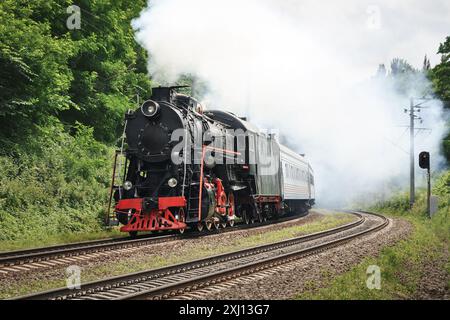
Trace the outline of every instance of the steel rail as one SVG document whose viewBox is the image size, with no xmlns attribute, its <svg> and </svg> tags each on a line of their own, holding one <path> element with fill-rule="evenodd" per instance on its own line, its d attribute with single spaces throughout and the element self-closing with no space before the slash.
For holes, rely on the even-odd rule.
<svg viewBox="0 0 450 320">
<path fill-rule="evenodd" d="M 149 237 L 145 237 L 137 239 L 120 238 L 114 239 L 99 240 L 75 243 L 64 245 L 59 245 L 55 246 L 9 252 L 7 252 L 0 254 L 0 267 L 9 267 L 22 264 L 49 260 L 98 252 L 145 245 L 148 244 L 153 244 L 175 240 L 182 235 L 170 235 L 168 235 Z"/>
<path fill-rule="evenodd" d="M 44 299 L 64 300 L 67 299 L 114 299 L 135 298 L 144 295 L 151 294 L 152 290 L 158 290 L 164 288 L 172 290 L 172 286 L 178 286 L 181 282 L 184 285 L 188 284 L 188 280 L 180 281 L 183 277 L 183 273 L 191 272 L 198 273 L 202 273 L 202 268 L 207 268 L 222 263 L 233 262 L 236 260 L 243 259 L 242 261 L 258 254 L 269 253 L 274 250 L 288 248 L 306 242 L 351 229 L 363 224 L 367 220 L 364 216 L 356 212 L 351 213 L 359 218 L 356 221 L 331 229 L 278 242 L 259 246 L 191 261 L 161 268 L 132 273 L 83 284 L 81 289 L 77 290 L 73 290 L 66 288 L 55 289 L 14 298 L 15 299 L 39 300 Z M 146 290 L 144 283 L 148 281 L 162 284 L 159 289 Z M 218 276 L 217 272 L 207 272 L 207 275 L 202 274 L 189 280 L 190 281 L 203 281 L 204 277 L 215 275 Z M 168 284 L 164 284 L 164 278 L 169 276 L 180 277 L 176 283 Z M 230 269 L 222 271 L 230 273 Z M 132 289 L 126 288 L 131 286 L 135 287 Z M 140 290 L 140 292 L 136 292 L 136 287 Z"/>
<path fill-rule="evenodd" d="M 248 225 L 242 224 L 231 227 L 223 228 L 206 232 L 199 232 L 195 231 L 183 234 L 168 234 L 160 236 L 158 235 L 147 235 L 141 236 L 135 239 L 130 239 L 129 237 L 121 238 L 112 238 L 81 242 L 22 250 L 4 252 L 0 252 L 0 269 L 4 267 L 13 267 L 17 265 L 23 265 L 29 263 L 46 261 L 75 256 L 80 256 L 92 253 L 102 252 L 161 243 L 182 239 L 186 239 L 202 237 L 227 232 L 235 231 L 245 229 L 257 228 L 269 225 L 273 225 L 301 218 L 301 215 L 294 215 L 281 218 L 277 220 L 272 220 L 263 222 L 255 223 Z"/>
</svg>

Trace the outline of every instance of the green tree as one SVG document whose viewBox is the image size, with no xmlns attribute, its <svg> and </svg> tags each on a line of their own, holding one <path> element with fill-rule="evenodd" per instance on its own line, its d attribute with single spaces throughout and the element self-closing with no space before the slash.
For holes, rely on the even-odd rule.
<svg viewBox="0 0 450 320">
<path fill-rule="evenodd" d="M 81 0 L 77 4 L 81 9 L 81 30 L 69 30 L 66 25 L 67 15 L 66 8 L 73 3 L 67 0 L 37 0 L 33 1 L 17 0 L 5 0 L 0 3 L 0 33 L 2 37 L 0 44 L 0 139 L 16 141 L 31 133 L 34 125 L 44 125 L 49 116 L 55 116 L 66 124 L 73 125 L 78 122 L 94 128 L 94 136 L 101 141 L 112 142 L 116 139 L 121 126 L 124 112 L 130 108 L 135 108 L 136 94 L 146 97 L 150 95 L 150 80 L 146 73 L 147 54 L 135 41 L 130 23 L 146 5 L 144 0 L 131 1 Z"/>
<path fill-rule="evenodd" d="M 431 86 L 426 78 L 426 71 L 416 69 L 409 63 L 404 59 L 396 58 L 391 61 L 390 68 L 389 78 L 393 85 L 399 93 L 407 97 L 416 96 L 425 96 L 431 94 L 432 90 Z"/>
<path fill-rule="evenodd" d="M 81 9 L 81 30 L 69 30 L 66 24 L 69 15 L 66 10 L 73 2 L 69 0 L 1 0 L 0 5 L 0 231 L 0 240 L 44 237 L 48 235 L 69 232 L 92 232 L 100 229 L 111 177 L 113 146 L 121 131 L 125 110 L 136 107 L 136 93 L 145 99 L 151 94 L 151 83 L 146 71 L 147 57 L 145 52 L 134 40 L 131 22 L 146 5 L 146 0 L 81 0 L 76 3 Z"/>
<path fill-rule="evenodd" d="M 75 106 L 68 92 L 73 80 L 73 76 L 67 61 L 76 54 L 76 47 L 67 34 L 63 35 L 53 36 L 51 25 L 48 21 L 51 15 L 50 5 L 44 1 L 36 1 L 30 2 L 11 0 L 5 0 L 0 3 L 0 32 L 2 39 L 0 43 L 0 133 L 5 137 L 12 138 L 22 134 L 33 125 L 42 121 L 45 116 L 52 115 Z"/>
<path fill-rule="evenodd" d="M 450 106 L 450 36 L 446 38 L 444 43 L 440 44 L 438 52 L 441 56 L 441 62 L 434 67 L 430 72 L 430 76 L 433 82 L 434 88 L 437 95 L 446 103 L 446 107 L 449 108 Z"/>
<path fill-rule="evenodd" d="M 444 103 L 447 110 L 450 108 L 450 35 L 444 42 L 440 44 L 438 51 L 439 54 L 441 54 L 441 62 L 434 67 L 430 72 L 429 75 L 433 83 L 434 90 L 438 96 Z M 446 158 L 450 164 L 450 132 L 443 142 L 443 151 Z M 450 128 L 450 121 L 447 127 Z"/>
<path fill-rule="evenodd" d="M 85 0 L 80 2 L 83 26 L 81 30 L 71 33 L 72 39 L 79 42 L 79 50 L 76 55 L 69 60 L 74 76 L 74 80 L 70 90 L 70 96 L 79 107 L 70 109 L 63 113 L 62 119 L 71 123 L 78 121 L 94 128 L 94 133 L 97 138 L 109 142 L 113 142 L 122 126 L 123 116 L 127 109 L 136 108 L 136 95 L 146 98 L 151 95 L 150 82 L 146 72 L 147 57 L 146 52 L 134 41 L 134 34 L 130 24 L 131 20 L 137 16 L 145 5 L 145 1 L 89 1 Z"/>
</svg>

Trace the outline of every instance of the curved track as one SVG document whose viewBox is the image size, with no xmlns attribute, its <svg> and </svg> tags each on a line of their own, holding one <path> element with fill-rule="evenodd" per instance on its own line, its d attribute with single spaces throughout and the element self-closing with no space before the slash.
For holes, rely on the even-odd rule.
<svg viewBox="0 0 450 320">
<path fill-rule="evenodd" d="M 40 268 L 49 267 L 64 263 L 71 263 L 83 258 L 90 259 L 94 258 L 103 252 L 137 247 L 183 239 L 205 236 L 242 229 L 253 228 L 290 221 L 302 217 L 298 215 L 293 216 L 287 216 L 274 221 L 269 221 L 248 225 L 242 224 L 227 228 L 200 232 L 194 231 L 183 234 L 173 233 L 163 235 L 153 234 L 140 236 L 135 239 L 130 239 L 129 237 L 112 239 L 106 239 L 82 242 L 46 247 L 0 253 L 0 276 L 14 272 L 21 272 Z"/>
<path fill-rule="evenodd" d="M 290 262 L 297 259 L 335 247 L 369 233 L 377 231 L 387 226 L 390 222 L 385 217 L 377 214 L 358 212 L 352 212 L 358 217 L 357 221 L 332 229 L 283 241 L 210 257 L 176 265 L 120 276 L 83 284 L 81 290 L 73 290 L 62 288 L 15 298 L 20 299 L 88 300 L 111 299 L 140 299 L 144 298 L 157 299 L 164 299 L 201 289 L 211 285 L 230 280 Z"/>
</svg>

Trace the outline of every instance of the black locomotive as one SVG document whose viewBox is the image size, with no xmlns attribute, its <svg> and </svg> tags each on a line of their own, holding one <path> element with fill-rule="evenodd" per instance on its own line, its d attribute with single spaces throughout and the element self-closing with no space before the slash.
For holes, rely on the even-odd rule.
<svg viewBox="0 0 450 320">
<path fill-rule="evenodd" d="M 151 98 L 143 103 L 139 109 L 127 113 L 125 119 L 126 146 L 124 152 L 125 157 L 123 183 L 117 186 L 113 185 L 115 204 L 114 212 L 122 226 L 121 231 L 135 235 L 140 231 L 177 230 L 181 232 L 188 228 L 211 229 L 233 225 L 237 216 L 247 223 L 269 219 L 291 210 L 306 211 L 314 202 L 314 181 L 311 167 L 301 156 L 280 145 L 273 135 L 263 133 L 244 119 L 223 111 L 205 111 L 197 99 L 176 92 L 179 87 L 159 87 L 153 89 Z"/>
</svg>

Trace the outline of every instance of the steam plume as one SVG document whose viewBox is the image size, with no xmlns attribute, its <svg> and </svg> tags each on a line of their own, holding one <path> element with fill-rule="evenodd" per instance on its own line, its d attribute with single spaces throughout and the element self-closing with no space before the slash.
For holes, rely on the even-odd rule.
<svg viewBox="0 0 450 320">
<path fill-rule="evenodd" d="M 133 23 L 137 39 L 150 54 L 149 71 L 156 81 L 172 83 L 185 74 L 191 74 L 208 84 L 209 92 L 203 99 L 209 101 L 208 107 L 229 110 L 264 128 L 279 130 L 284 142 L 299 153 L 306 153 L 315 171 L 318 202 L 324 205 L 341 205 L 343 201 L 364 194 L 383 191 L 387 192 L 394 186 L 406 187 L 408 175 L 408 135 L 402 125 L 408 125 L 408 117 L 402 110 L 409 105 L 409 96 L 421 96 L 429 82 L 419 74 L 409 80 L 407 94 L 399 94 L 393 82 L 384 77 L 373 78 L 379 63 L 387 63 L 397 55 L 419 66 L 426 52 L 435 64 L 439 59 L 434 53 L 450 28 L 449 16 L 450 4 L 445 0 L 436 0 L 431 3 L 417 0 L 395 2 L 383 0 L 374 5 L 367 1 L 353 0 L 342 2 L 330 1 L 220 0 L 150 0 L 149 5 Z M 443 162 L 439 154 L 440 142 L 446 128 L 440 101 L 426 103 L 430 108 L 423 111 L 424 126 L 433 130 L 417 135 L 416 151 L 427 150 L 431 152 L 435 167 Z"/>
</svg>

